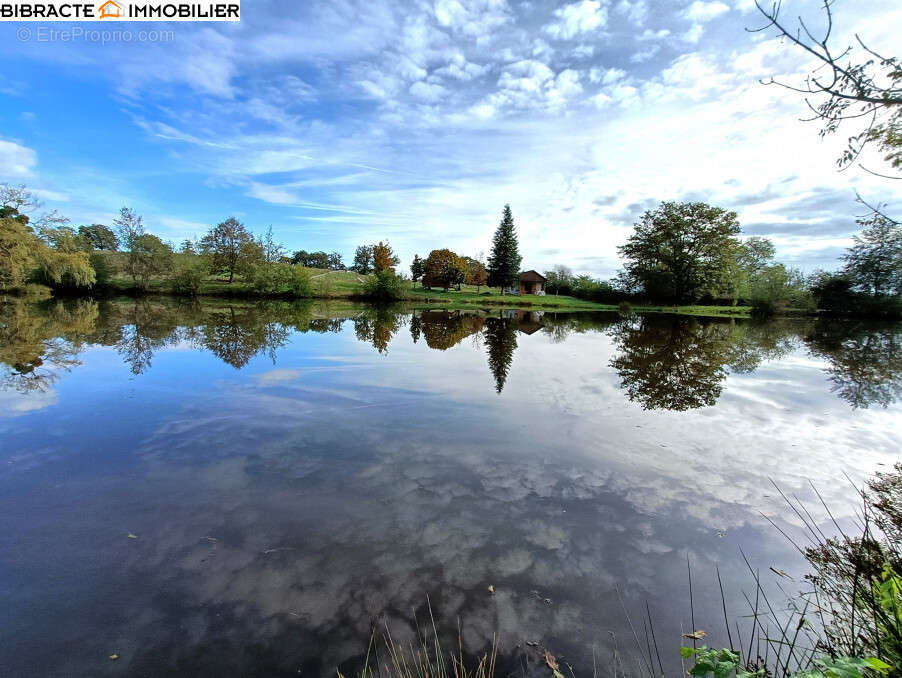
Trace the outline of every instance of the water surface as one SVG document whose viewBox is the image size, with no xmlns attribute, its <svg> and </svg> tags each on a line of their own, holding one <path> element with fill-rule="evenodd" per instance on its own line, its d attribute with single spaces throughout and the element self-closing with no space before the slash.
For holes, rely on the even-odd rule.
<svg viewBox="0 0 902 678">
<path fill-rule="evenodd" d="M 790 591 L 802 588 L 803 561 L 764 516 L 795 533 L 790 514 L 772 483 L 811 502 L 813 482 L 842 522 L 856 511 L 852 485 L 897 462 L 902 426 L 902 328 L 897 325 L 806 319 L 765 323 L 658 315 L 413 312 L 344 305 L 227 303 L 156 299 L 1 304 L 0 324 L 0 676 L 334 675 L 335 667 L 354 673 L 374 623 L 388 622 L 402 637 L 429 600 L 442 629 L 454 637 L 459 618 L 467 650 L 478 651 L 497 632 L 506 653 L 535 641 L 566 657 L 578 675 L 592 671 L 592 645 L 608 675 L 614 647 L 629 668 L 636 652 L 626 613 L 641 631 L 647 602 L 667 668 L 679 670 L 676 648 L 690 624 L 686 559 L 692 562 L 696 626 L 709 630 L 711 644 L 727 643 L 714 567 L 721 568 L 730 616 L 746 614 L 742 590 L 752 590 L 740 547 L 757 569 L 780 568 L 796 579 L 779 582 Z"/>
</svg>

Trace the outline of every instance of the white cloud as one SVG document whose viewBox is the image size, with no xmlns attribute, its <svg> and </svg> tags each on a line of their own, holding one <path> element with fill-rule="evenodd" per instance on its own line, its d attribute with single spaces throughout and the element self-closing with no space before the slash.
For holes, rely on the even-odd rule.
<svg viewBox="0 0 902 678">
<path fill-rule="evenodd" d="M 661 29 L 654 31 L 650 29 L 646 29 L 636 38 L 641 41 L 646 41 L 661 40 L 667 37 L 672 33 L 667 29 Z"/>
<path fill-rule="evenodd" d="M 657 55 L 660 50 L 660 46 L 656 45 L 653 45 L 645 50 L 634 53 L 630 58 L 631 63 L 643 63 L 650 60 Z"/>
<path fill-rule="evenodd" d="M 581 0 L 555 10 L 554 14 L 559 20 L 550 24 L 545 27 L 546 32 L 554 38 L 561 40 L 568 40 L 581 33 L 592 31 L 605 26 L 607 22 L 607 7 L 602 5 L 600 0 Z"/>
<path fill-rule="evenodd" d="M 695 0 L 685 9 L 683 13 L 686 18 L 695 22 L 706 22 L 718 17 L 730 11 L 730 7 L 726 4 L 717 0 L 709 2 L 702 0 Z"/>
<path fill-rule="evenodd" d="M 4 180 L 13 180 L 30 177 L 37 162 L 37 155 L 35 151 L 16 142 L 0 139 L 0 165 L 3 169 Z"/>
<path fill-rule="evenodd" d="M 624 15 L 634 24 L 638 26 L 643 26 L 648 14 L 648 8 L 646 0 L 620 0 L 615 8 L 618 13 Z"/>
<path fill-rule="evenodd" d="M 697 23 L 692 25 L 690 29 L 688 30 L 681 36 L 684 41 L 690 44 L 697 44 L 700 40 L 704 32 L 704 25 Z"/>
<path fill-rule="evenodd" d="M 410 93 L 420 100 L 430 102 L 435 102 L 441 99 L 445 95 L 447 90 L 440 85 L 419 81 L 410 86 Z"/>
<path fill-rule="evenodd" d="M 167 169 L 229 200 L 251 199 L 247 221 L 282 224 L 287 245 L 352 249 L 361 238 L 389 237 L 404 258 L 431 248 L 438 234 L 462 252 L 485 249 L 501 203 L 512 202 L 529 264 L 539 269 L 558 260 L 601 276 L 617 267 L 616 245 L 626 234 L 636 206 L 692 193 L 729 206 L 733 200 L 748 205 L 770 185 L 777 196 L 741 212 L 749 224 L 788 223 L 804 230 L 815 222 L 787 217 L 791 204 L 817 186 L 851 194 L 853 186 L 890 201 L 896 188 L 880 189 L 851 173 L 835 175 L 833 161 L 841 139 L 818 140 L 815 127 L 798 122 L 805 104 L 790 93 L 757 84 L 770 75 L 799 83 L 805 72 L 804 56 L 768 36 L 744 32 L 750 18 L 720 2 L 682 2 L 676 7 L 633 0 L 587 0 L 559 5 L 553 15 L 541 6 L 495 0 L 443 0 L 400 5 L 383 0 L 337 0 L 329 5 L 301 5 L 279 22 L 259 17 L 238 26 L 183 26 L 184 39 L 170 45 L 108 45 L 102 56 L 72 45 L 64 52 L 48 45 L 39 58 L 70 59 L 107 77 L 111 86 L 129 95 L 123 106 L 137 126 L 140 141 L 164 154 Z M 41 184 L 70 199 L 56 206 L 71 216 L 113 213 L 120 198 L 143 197 L 148 215 L 169 213 L 170 205 L 154 206 L 143 190 L 143 177 L 122 172 L 123 163 L 90 157 L 79 177 L 71 179 L 60 171 L 51 184 L 41 164 Z M 0 143 L 1 166 L 29 180 L 37 170 L 37 141 L 12 139 Z M 222 217 L 186 197 L 186 206 L 161 226 L 171 235 Z M 101 184 L 106 174 L 115 185 L 115 196 L 85 198 L 86 175 Z M 893 7 L 885 0 L 848 29 L 880 25 Z M 787 235 L 780 246 L 805 256 Z M 778 179 L 792 174 L 798 177 L 789 190 Z M 867 29 L 882 45 L 887 35 Z M 9 117 L 13 122 L 25 107 L 24 101 Z"/>
</svg>

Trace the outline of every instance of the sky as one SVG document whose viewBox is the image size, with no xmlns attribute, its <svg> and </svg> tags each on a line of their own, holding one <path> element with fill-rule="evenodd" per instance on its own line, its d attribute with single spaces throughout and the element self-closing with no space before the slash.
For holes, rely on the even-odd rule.
<svg viewBox="0 0 902 678">
<path fill-rule="evenodd" d="M 132 30 L 132 40 L 37 39 L 39 23 L 0 23 L 0 182 L 24 184 L 74 223 L 110 223 L 124 204 L 142 213 L 147 229 L 176 244 L 233 215 L 259 234 L 269 226 L 288 250 L 338 250 L 349 264 L 356 245 L 388 239 L 407 266 L 414 255 L 445 247 L 470 256 L 487 253 L 504 204 L 511 203 L 525 271 L 566 264 L 579 273 L 608 278 L 620 267 L 617 251 L 642 213 L 665 200 L 702 200 L 737 212 L 744 234 L 771 237 L 780 259 L 805 271 L 836 268 L 863 209 L 855 203 L 855 190 L 870 201 L 900 204 L 902 187 L 856 168 L 840 172 L 835 165 L 847 134 L 820 137 L 801 96 L 759 80 L 773 77 L 799 85 L 812 66 L 804 53 L 757 29 L 763 23 L 752 0 L 579 0 L 571 3 L 530 0 L 337 0 L 297 3 L 284 0 L 244 0 L 240 23 L 114 24 L 103 29 Z M 897 0 L 836 0 L 835 46 L 845 46 L 857 32 L 874 48 L 893 50 L 902 16 Z M 787 0 L 783 11 L 820 27 L 822 18 L 815 0 Z M 140 30 L 171 31 L 169 38 L 138 40 Z M 80 25 L 59 23 L 46 26 L 63 31 Z"/>
</svg>

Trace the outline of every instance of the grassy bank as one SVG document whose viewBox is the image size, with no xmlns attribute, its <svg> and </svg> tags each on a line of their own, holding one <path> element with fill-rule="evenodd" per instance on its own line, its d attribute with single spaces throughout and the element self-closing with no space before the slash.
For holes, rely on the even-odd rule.
<svg viewBox="0 0 902 678">
<path fill-rule="evenodd" d="M 460 290 L 427 289 L 412 283 L 407 283 L 405 302 L 419 308 L 462 309 L 478 309 L 502 307 L 535 310 L 578 311 L 617 311 L 617 306 L 592 302 L 565 295 L 534 296 L 502 295 L 499 289 L 463 285 Z M 354 299 L 360 297 L 362 284 L 367 277 L 351 271 L 326 271 L 318 269 L 307 269 L 310 275 L 313 299 Z M 201 282 L 197 296 L 233 298 L 261 298 L 249 282 L 238 277 L 232 282 L 218 276 L 209 276 Z M 669 313 L 704 316 L 737 317 L 749 317 L 751 309 L 746 306 L 682 306 L 636 305 L 631 309 L 642 312 Z M 133 295 L 139 292 L 130 278 L 119 275 L 110 279 L 99 291 L 111 295 Z M 171 283 L 167 278 L 156 278 L 149 281 L 146 294 L 173 294 Z M 291 298 L 288 290 L 264 296 L 272 298 Z"/>
</svg>

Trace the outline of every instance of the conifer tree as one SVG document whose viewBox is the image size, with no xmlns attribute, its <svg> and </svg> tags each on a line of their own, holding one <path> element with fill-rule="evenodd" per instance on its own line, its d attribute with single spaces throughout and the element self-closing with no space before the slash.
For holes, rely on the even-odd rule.
<svg viewBox="0 0 902 678">
<path fill-rule="evenodd" d="M 488 263 L 488 286 L 505 288 L 518 281 L 521 259 L 518 250 L 518 243 L 512 214 L 509 204 L 504 206 L 502 219 L 493 237 L 492 250 Z"/>
<path fill-rule="evenodd" d="M 488 317 L 485 321 L 485 327 L 483 335 L 487 348 L 487 358 L 489 367 L 495 380 L 496 392 L 500 394 L 504 387 L 513 360 L 513 356 L 517 346 L 516 328 L 513 322 L 502 318 Z"/>
</svg>

